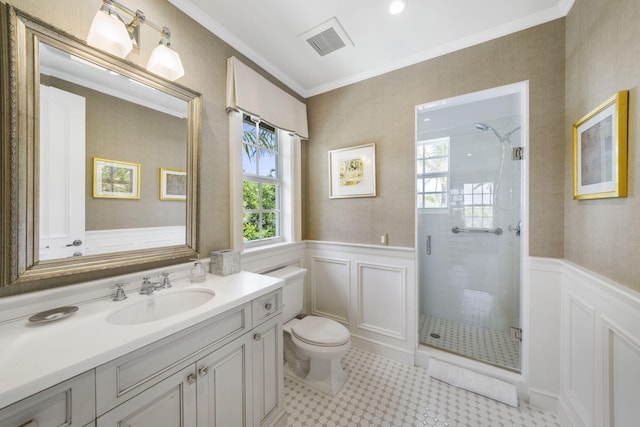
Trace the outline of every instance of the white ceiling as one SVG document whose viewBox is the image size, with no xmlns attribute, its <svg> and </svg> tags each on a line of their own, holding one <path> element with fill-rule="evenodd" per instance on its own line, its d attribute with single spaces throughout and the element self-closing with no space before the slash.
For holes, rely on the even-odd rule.
<svg viewBox="0 0 640 427">
<path fill-rule="evenodd" d="M 402 14 L 393 16 L 388 13 L 388 0 L 170 0 L 173 4 L 302 96 L 308 97 L 470 46 L 565 16 L 575 0 L 408 0 L 408 6 Z M 322 57 L 315 52 L 301 35 L 333 18 L 338 20 L 354 44 Z"/>
</svg>

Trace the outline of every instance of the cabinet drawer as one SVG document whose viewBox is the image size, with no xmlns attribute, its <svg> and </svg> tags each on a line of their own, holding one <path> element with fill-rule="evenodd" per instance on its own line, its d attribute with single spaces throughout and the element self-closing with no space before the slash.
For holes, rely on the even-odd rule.
<svg viewBox="0 0 640 427">
<path fill-rule="evenodd" d="M 100 415 L 175 373 L 202 355 L 204 351 L 210 352 L 248 331 L 252 327 L 249 316 L 250 302 L 244 305 L 217 316 L 211 320 L 203 322 L 186 330 L 156 342 L 96 368 L 96 380 L 97 414 Z"/>
<path fill-rule="evenodd" d="M 0 410 L 0 427 L 13 427 L 27 425 L 36 425 L 40 427 L 54 427 L 65 426 L 82 427 L 95 420 L 95 380 L 94 371 L 92 370 L 36 394 Z"/>
<path fill-rule="evenodd" d="M 142 393 L 99 417 L 97 421 L 97 427 L 148 426 L 173 426 L 196 427 L 196 394 L 197 390 L 195 382 L 195 366 L 191 365 L 176 373 Z"/>
<path fill-rule="evenodd" d="M 282 289 L 280 289 L 271 293 L 267 294 L 252 301 L 252 306 L 253 326 L 255 327 L 278 312 L 282 309 Z"/>
</svg>

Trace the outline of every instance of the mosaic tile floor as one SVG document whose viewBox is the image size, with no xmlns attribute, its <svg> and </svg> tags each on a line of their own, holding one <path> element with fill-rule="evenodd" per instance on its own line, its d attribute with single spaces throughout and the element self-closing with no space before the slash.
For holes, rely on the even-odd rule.
<svg viewBox="0 0 640 427">
<path fill-rule="evenodd" d="M 420 342 L 427 345 L 442 349 L 471 358 L 514 370 L 519 371 L 520 367 L 520 343 L 512 339 L 509 331 L 498 331 L 474 326 L 469 324 L 452 321 L 429 316 L 421 315 L 419 328 Z M 436 334 L 441 338 L 435 338 L 430 334 Z"/>
<path fill-rule="evenodd" d="M 348 381 L 336 396 L 332 397 L 319 393 L 299 382 L 285 377 L 285 409 L 289 412 L 287 427 L 319 426 L 324 427 L 342 426 L 355 427 L 431 426 L 444 427 L 560 427 L 560 421 L 555 414 L 532 407 L 523 401 L 517 409 L 433 379 L 428 376 L 426 369 L 408 366 L 352 347 L 342 363 L 349 374 Z"/>
</svg>

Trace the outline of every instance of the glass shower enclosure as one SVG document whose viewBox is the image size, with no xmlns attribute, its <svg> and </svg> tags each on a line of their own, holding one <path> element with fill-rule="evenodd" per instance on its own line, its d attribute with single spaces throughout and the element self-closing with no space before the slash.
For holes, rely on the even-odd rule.
<svg viewBox="0 0 640 427">
<path fill-rule="evenodd" d="M 522 129 L 522 92 L 501 89 L 416 106 L 416 186 L 417 208 L 417 251 L 419 291 L 419 341 L 423 344 L 514 371 L 519 372 L 521 339 L 520 306 L 523 165 L 524 141 Z"/>
</svg>

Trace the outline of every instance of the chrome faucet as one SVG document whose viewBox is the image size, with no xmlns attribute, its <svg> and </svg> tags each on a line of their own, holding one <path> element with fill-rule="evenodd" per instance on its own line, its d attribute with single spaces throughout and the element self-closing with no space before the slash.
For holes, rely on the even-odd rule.
<svg viewBox="0 0 640 427">
<path fill-rule="evenodd" d="M 172 287 L 169 277 L 169 273 L 161 273 L 161 282 L 151 282 L 149 276 L 143 277 L 143 280 L 139 294 L 144 295 L 152 295 L 155 290 L 163 289 L 167 289 Z"/>
<path fill-rule="evenodd" d="M 114 286 L 116 286 L 116 293 L 113 299 L 113 301 L 122 301 L 126 299 L 127 297 L 124 290 L 124 283 L 118 283 Z"/>
<path fill-rule="evenodd" d="M 169 273 L 164 272 L 166 273 L 161 273 L 161 283 L 158 288 L 166 289 L 172 287 L 169 277 Z"/>
<path fill-rule="evenodd" d="M 156 288 L 156 286 L 157 282 L 150 282 L 150 277 L 146 276 L 147 277 L 143 277 L 143 280 L 139 294 L 144 295 L 149 295 L 153 294 L 153 293 Z"/>
</svg>

